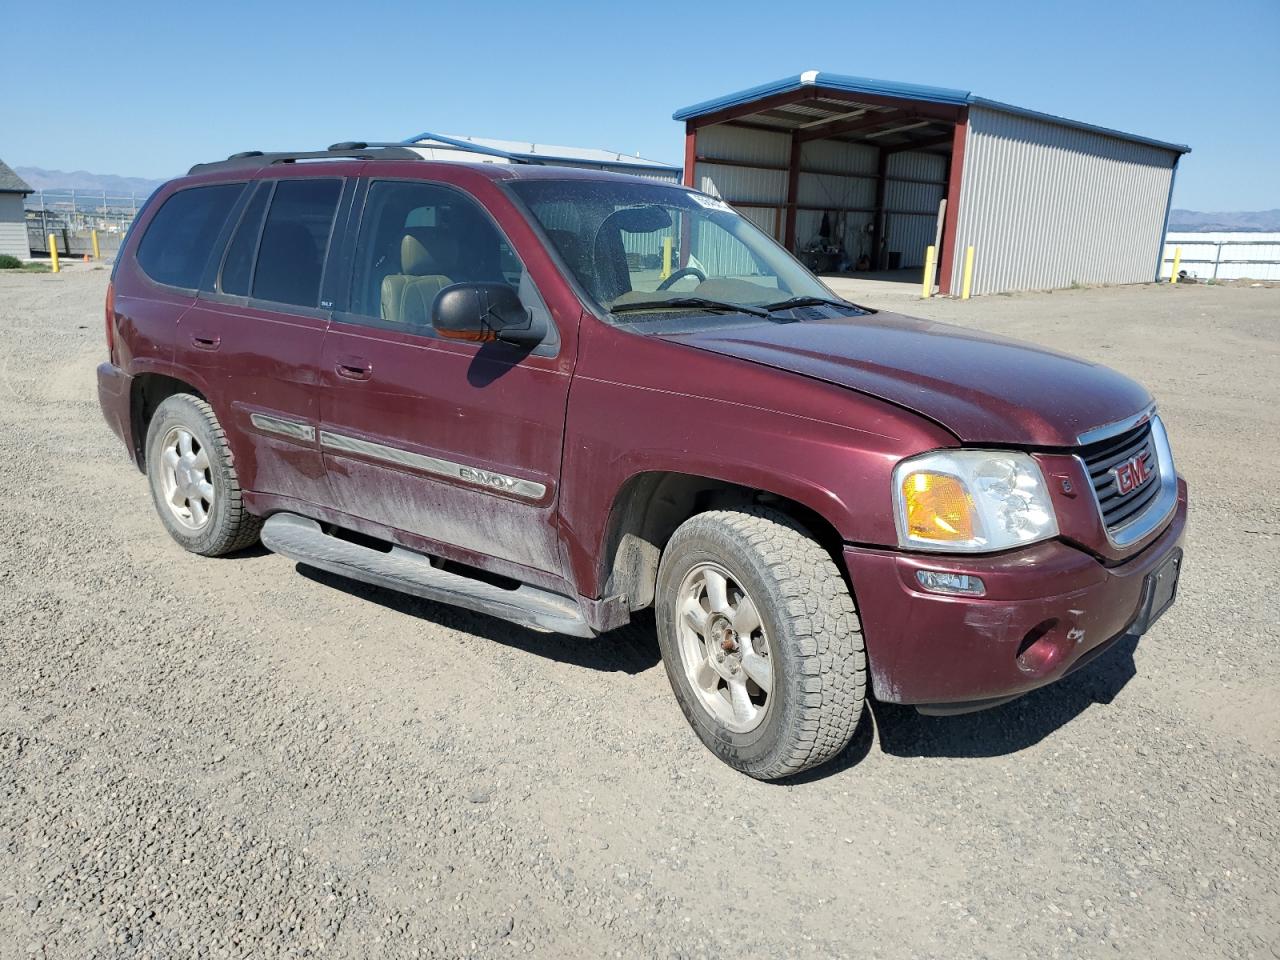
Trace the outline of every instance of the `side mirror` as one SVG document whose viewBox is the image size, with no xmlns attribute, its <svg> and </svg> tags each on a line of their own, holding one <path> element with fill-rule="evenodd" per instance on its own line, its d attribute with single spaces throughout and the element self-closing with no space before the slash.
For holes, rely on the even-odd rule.
<svg viewBox="0 0 1280 960">
<path fill-rule="evenodd" d="M 432 308 L 432 326 L 442 338 L 474 342 L 498 341 L 531 348 L 542 342 L 545 331 L 536 328 L 532 315 L 521 303 L 515 290 L 505 283 L 457 283 L 444 288 L 435 298 Z"/>
</svg>

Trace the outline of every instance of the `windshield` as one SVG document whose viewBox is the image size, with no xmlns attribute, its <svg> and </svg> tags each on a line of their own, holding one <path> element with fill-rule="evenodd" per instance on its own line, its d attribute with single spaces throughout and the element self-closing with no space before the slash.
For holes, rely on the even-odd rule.
<svg viewBox="0 0 1280 960">
<path fill-rule="evenodd" d="M 785 309 L 792 300 L 834 303 L 845 313 L 858 311 L 840 300 L 767 235 L 721 200 L 680 187 L 658 183 L 576 180 L 524 180 L 509 184 L 530 210 L 570 270 L 599 306 L 622 323 L 644 322 L 658 314 L 740 311 L 766 317 L 768 309 Z"/>
</svg>

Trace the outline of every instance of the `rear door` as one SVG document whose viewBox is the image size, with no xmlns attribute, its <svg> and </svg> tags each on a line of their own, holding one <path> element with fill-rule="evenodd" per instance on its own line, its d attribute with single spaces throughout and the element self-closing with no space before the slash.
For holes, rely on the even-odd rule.
<svg viewBox="0 0 1280 960">
<path fill-rule="evenodd" d="M 211 390 L 209 398 L 227 431 L 243 487 L 288 500 L 325 504 L 330 500 L 318 443 L 318 368 L 329 310 L 321 306 L 324 267 L 347 183 L 340 177 L 312 177 L 259 181 L 244 204 L 221 261 L 210 269 L 197 302 L 180 322 L 179 345 L 190 365 L 204 371 Z"/>
<path fill-rule="evenodd" d="M 150 372 L 171 373 L 177 347 L 176 339 L 179 320 L 195 301 L 200 283 L 209 262 L 219 256 L 226 223 L 235 213 L 246 185 L 243 181 L 183 187 L 165 196 L 162 191 L 146 202 L 128 241 L 119 253 L 113 272 L 117 364 L 135 375 Z M 137 232 L 136 249 L 129 247 Z"/>
<path fill-rule="evenodd" d="M 363 213 L 349 258 L 351 281 L 347 309 L 335 315 L 325 340 L 322 363 L 321 441 L 331 489 L 339 508 L 348 514 L 445 545 L 452 545 L 481 565 L 488 557 L 559 576 L 562 569 L 554 518 L 571 360 L 562 354 L 556 328 L 529 271 L 486 210 L 468 193 L 443 183 L 373 179 L 357 202 Z M 438 338 L 429 324 L 431 300 L 446 285 L 467 281 L 509 282 L 527 308 L 540 314 L 551 333 L 533 352 L 500 343 L 472 344 Z"/>
</svg>

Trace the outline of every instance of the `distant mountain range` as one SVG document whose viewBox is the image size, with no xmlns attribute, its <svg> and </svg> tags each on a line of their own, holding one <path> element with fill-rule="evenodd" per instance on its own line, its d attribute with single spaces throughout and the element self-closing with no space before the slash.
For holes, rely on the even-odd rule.
<svg viewBox="0 0 1280 960">
<path fill-rule="evenodd" d="M 14 167 L 15 172 L 35 190 L 73 190 L 89 192 L 105 192 L 114 196 L 136 194 L 141 198 L 147 196 L 165 180 L 98 174 L 83 171 L 65 172 L 34 167 Z"/>
<path fill-rule="evenodd" d="M 140 197 L 147 196 L 165 180 L 98 174 L 83 171 L 66 172 L 35 167 L 15 167 L 15 171 L 35 190 L 82 190 L 86 192 L 106 192 L 110 195 L 123 195 L 136 194 Z M 1214 232 L 1280 232 L 1280 209 L 1238 212 L 1201 212 L 1174 208 L 1170 213 L 1169 231 Z"/>
<path fill-rule="evenodd" d="M 1170 211 L 1169 231 L 1210 232 L 1280 232 L 1280 209 L 1246 212 L 1201 212 L 1178 209 L 1174 209 Z"/>
</svg>

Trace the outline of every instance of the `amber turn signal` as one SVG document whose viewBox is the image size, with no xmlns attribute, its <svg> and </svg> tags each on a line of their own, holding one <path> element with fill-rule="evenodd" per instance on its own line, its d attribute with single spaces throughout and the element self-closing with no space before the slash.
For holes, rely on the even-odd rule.
<svg viewBox="0 0 1280 960">
<path fill-rule="evenodd" d="M 967 541 L 974 538 L 974 507 L 973 500 L 964 483 L 957 478 L 948 475 L 928 472 L 913 472 L 903 480 L 902 493 L 907 531 L 911 536 L 936 541 Z"/>
</svg>

